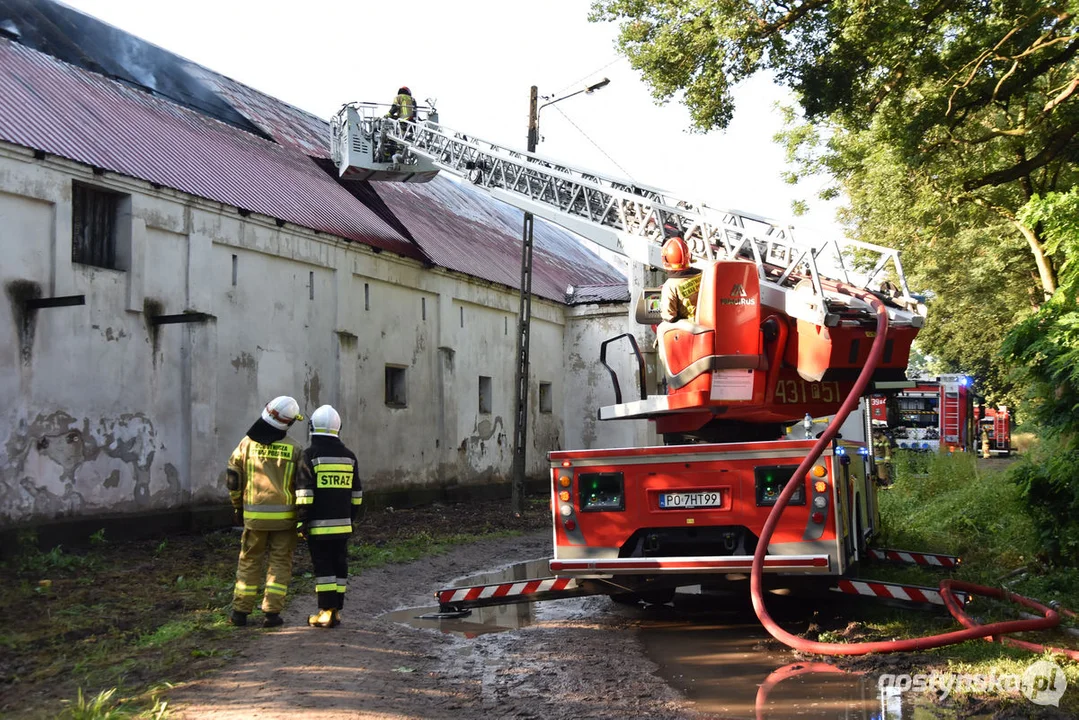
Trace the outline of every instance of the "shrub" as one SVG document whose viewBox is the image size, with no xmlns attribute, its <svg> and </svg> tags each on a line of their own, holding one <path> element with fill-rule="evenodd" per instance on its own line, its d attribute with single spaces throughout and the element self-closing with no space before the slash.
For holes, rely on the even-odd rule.
<svg viewBox="0 0 1079 720">
<path fill-rule="evenodd" d="M 1047 560 L 1057 566 L 1072 565 L 1079 554 L 1079 481 L 1079 450 L 1063 438 L 1058 437 L 1047 440 L 1035 450 L 1024 456 L 1009 469 L 1008 475 L 1018 488 L 1026 511 L 1033 522 L 1036 536 Z"/>
</svg>

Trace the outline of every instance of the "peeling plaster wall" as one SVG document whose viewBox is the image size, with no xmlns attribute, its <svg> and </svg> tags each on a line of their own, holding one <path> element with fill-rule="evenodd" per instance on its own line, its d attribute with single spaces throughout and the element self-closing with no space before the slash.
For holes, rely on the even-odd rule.
<svg viewBox="0 0 1079 720">
<path fill-rule="evenodd" d="M 175 509 L 199 504 L 228 503 L 222 470 L 228 455 L 270 396 L 292 394 L 308 414 L 322 403 L 333 403 L 343 416 L 343 439 L 361 458 L 366 488 L 384 490 L 505 482 L 512 462 L 516 292 L 304 229 L 277 225 L 269 218 L 239 216 L 234 209 L 52 157 L 39 161 L 26 149 L 0 144 L 0 278 L 7 307 L 0 317 L 0 525 L 73 516 Z M 625 331 L 626 309 L 590 313 L 534 298 L 529 395 L 528 475 L 543 476 L 548 449 L 635 444 L 631 424 L 600 431 L 593 421 L 607 374 L 596 366 L 600 340 Z M 71 263 L 71 180 L 125 194 L 117 243 L 123 270 L 100 269 Z M 385 401 L 386 365 L 406 370 L 406 407 L 389 407 Z M 25 311 L 25 298 L 85 295 L 85 305 Z M 209 313 L 209 322 L 154 325 L 152 316 Z M 492 412 L 478 412 L 478 378 L 492 377 Z M 539 382 L 551 382 L 553 413 L 539 411 Z M 296 427 L 289 434 L 304 445 L 306 428 Z"/>
</svg>

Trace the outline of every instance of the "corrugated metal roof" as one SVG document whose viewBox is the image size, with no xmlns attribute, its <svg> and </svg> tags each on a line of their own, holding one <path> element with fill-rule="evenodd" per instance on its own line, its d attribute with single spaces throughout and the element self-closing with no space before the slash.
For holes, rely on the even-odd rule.
<svg viewBox="0 0 1079 720">
<path fill-rule="evenodd" d="M 428 259 L 419 249 L 355 199 L 301 151 L 271 142 L 173 103 L 78 68 L 5 39 L 0 39 L 0 139 L 133 177 L 422 260 Z"/>
<path fill-rule="evenodd" d="M 616 284 L 574 286 L 573 293 L 566 293 L 566 302 L 571 305 L 581 305 L 593 303 L 616 303 L 627 302 L 631 299 L 627 283 L 624 280 Z"/>
<path fill-rule="evenodd" d="M 463 181 L 456 181 L 440 175 L 431 182 L 423 184 L 389 183 L 371 183 L 372 188 L 397 215 L 403 218 L 412 236 L 434 262 L 441 266 L 513 287 L 519 287 L 523 220 L 523 211 L 491 198 L 483 191 Z M 537 218 L 533 230 L 533 258 L 532 291 L 537 295 L 563 303 L 567 285 L 621 284 L 625 288 L 625 279 L 614 268 L 587 249 L 580 239 Z"/>
</svg>

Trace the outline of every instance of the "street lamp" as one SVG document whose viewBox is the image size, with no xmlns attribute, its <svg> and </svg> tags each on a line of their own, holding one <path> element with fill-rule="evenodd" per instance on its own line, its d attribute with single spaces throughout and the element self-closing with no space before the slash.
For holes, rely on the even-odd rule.
<svg viewBox="0 0 1079 720">
<path fill-rule="evenodd" d="M 527 414 L 530 322 L 531 314 L 532 251 L 533 247 L 533 214 L 525 210 L 524 217 L 520 285 L 520 300 L 517 330 L 516 351 L 513 460 L 511 474 L 511 501 L 513 512 L 519 516 L 524 510 L 525 463 L 527 430 Z M 534 153 L 539 141 L 539 113 L 543 108 L 582 93 L 589 94 L 604 87 L 611 82 L 605 77 L 603 80 L 564 96 L 546 102 L 540 105 L 537 87 L 533 85 L 530 90 L 530 106 L 527 145 L 528 153 Z"/>
</svg>

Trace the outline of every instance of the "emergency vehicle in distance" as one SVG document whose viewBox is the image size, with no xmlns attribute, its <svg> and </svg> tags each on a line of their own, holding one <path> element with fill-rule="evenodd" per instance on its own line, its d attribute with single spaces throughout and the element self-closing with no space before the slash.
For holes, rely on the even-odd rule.
<svg viewBox="0 0 1079 720">
<path fill-rule="evenodd" d="M 376 104 L 345 105 L 331 123 L 332 154 L 341 181 L 424 181 L 437 169 L 464 178 L 497 199 L 544 218 L 646 266 L 658 267 L 665 226 L 677 229 L 703 273 L 695 318 L 671 323 L 659 322 L 655 289 L 643 288 L 636 307 L 637 328 L 603 342 L 598 355 L 612 377 L 615 403 L 598 409 L 599 420 L 648 420 L 665 442 L 660 446 L 549 452 L 555 553 L 549 564 L 554 577 L 502 587 L 439 595 L 442 606 L 458 608 L 585 594 L 608 594 L 618 599 L 664 601 L 678 587 L 749 571 L 762 526 L 784 487 L 792 481 L 799 485 L 767 550 L 765 572 L 838 577 L 867 555 L 869 541 L 879 527 L 871 434 L 835 440 L 802 478 L 792 478 L 815 439 L 786 439 L 785 428 L 807 416 L 834 415 L 851 391 L 877 339 L 878 307 L 886 316 L 886 338 L 870 387 L 879 392 L 910 385 L 905 376 L 911 343 L 926 319 L 923 298 L 910 294 L 896 250 L 857 241 L 799 242 L 790 228 L 742 211 L 716 209 L 672 196 L 665 191 L 577 169 L 537 155 L 496 145 L 429 121 L 399 122 L 385 118 Z M 619 378 L 607 355 L 617 346 L 637 371 L 633 398 L 622 397 L 630 379 Z M 664 391 L 649 387 L 642 343 L 659 347 L 656 376 L 666 379 Z"/>
<path fill-rule="evenodd" d="M 978 402 L 972 379 L 964 374 L 945 374 L 934 378 L 915 378 L 912 386 L 888 395 L 874 394 L 871 398 L 871 414 L 873 429 L 884 429 L 897 449 L 905 450 L 941 452 L 981 452 L 981 430 L 986 429 L 989 438 L 990 451 L 996 454 L 1010 454 L 1010 415 L 1006 406 L 990 407 Z"/>
</svg>

